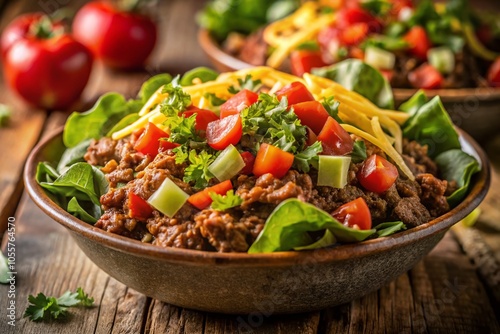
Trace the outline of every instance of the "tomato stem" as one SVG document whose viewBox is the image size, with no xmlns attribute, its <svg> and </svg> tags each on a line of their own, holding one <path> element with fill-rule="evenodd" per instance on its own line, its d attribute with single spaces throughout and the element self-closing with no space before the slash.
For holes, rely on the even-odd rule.
<svg viewBox="0 0 500 334">
<path fill-rule="evenodd" d="M 48 16 L 42 16 L 39 20 L 34 22 L 31 26 L 30 29 L 31 33 L 36 37 L 40 39 L 49 39 L 53 37 L 54 35 L 53 26 L 52 22 Z"/>
</svg>

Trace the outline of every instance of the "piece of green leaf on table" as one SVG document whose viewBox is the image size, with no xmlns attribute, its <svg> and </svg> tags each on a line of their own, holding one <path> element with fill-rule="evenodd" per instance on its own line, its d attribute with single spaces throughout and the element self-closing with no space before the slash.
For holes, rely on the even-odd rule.
<svg viewBox="0 0 500 334">
<path fill-rule="evenodd" d="M 462 224 L 467 227 L 471 227 L 475 225 L 479 218 L 481 214 L 481 209 L 478 207 L 471 212 L 471 213 L 461 220 L 461 224 Z"/>
<path fill-rule="evenodd" d="M 180 85 L 185 86 L 190 86 L 195 84 L 194 80 L 198 79 L 203 83 L 214 80 L 219 76 L 219 73 L 209 68 L 205 67 L 197 67 L 185 73 L 182 77 L 180 81 Z"/>
<path fill-rule="evenodd" d="M 172 80 L 172 75 L 165 73 L 159 74 L 152 77 L 145 82 L 143 84 L 139 92 L 138 97 L 144 105 L 154 93 L 161 87 L 171 82 Z"/>
<path fill-rule="evenodd" d="M 303 247 L 314 243 L 308 232 L 314 232 L 329 229 L 338 242 L 356 242 L 363 241 L 376 232 L 376 229 L 364 230 L 360 230 L 347 227 L 339 222 L 326 212 L 319 209 L 312 204 L 306 203 L 294 198 L 290 198 L 280 203 L 270 215 L 262 231 L 256 240 L 249 249 L 248 253 L 266 253 L 291 250 L 297 247 Z"/>
<path fill-rule="evenodd" d="M 399 221 L 395 221 L 397 222 L 388 222 L 382 223 L 376 226 L 375 228 L 377 232 L 376 233 L 378 237 L 385 237 L 406 229 L 406 225 L 403 222 Z"/>
<path fill-rule="evenodd" d="M 403 131 L 404 137 L 416 141 L 422 145 L 428 145 L 428 154 L 432 159 L 444 152 L 453 149 L 460 149 L 461 145 L 459 141 L 459 137 L 448 114 L 445 109 L 439 97 L 436 96 L 417 110 L 413 115 L 402 127 Z"/>
<path fill-rule="evenodd" d="M 381 108 L 394 109 L 394 99 L 390 84 L 380 72 L 374 68 L 360 60 L 356 59 L 348 59 L 333 65 L 320 68 L 313 68 L 312 74 L 330 79 L 342 85 L 342 86 L 363 96 Z"/>
<path fill-rule="evenodd" d="M 66 123 L 63 134 L 63 140 L 66 147 L 70 148 L 76 146 L 81 142 L 88 139 L 99 139 L 108 133 L 115 125 L 118 122 L 126 116 L 130 114 L 138 112 L 142 104 L 135 100 L 127 101 L 122 95 L 115 93 L 109 93 L 100 97 L 94 106 L 88 111 L 81 113 L 75 112 L 70 115 Z"/>
<path fill-rule="evenodd" d="M 474 174 L 480 171 L 481 168 L 477 160 L 460 149 L 454 149 L 445 152 L 439 155 L 434 159 L 440 171 L 443 178 L 449 181 L 456 181 L 459 188 L 447 198 L 448 202 L 451 206 L 455 206 L 461 202 L 468 192 L 471 179 Z"/>
<path fill-rule="evenodd" d="M 10 273 L 8 261 L 1 251 L 0 252 L 0 284 L 8 284 L 9 282 L 10 276 L 9 271 Z"/>
<path fill-rule="evenodd" d="M 4 127 L 5 126 L 9 123 L 12 113 L 11 108 L 8 106 L 4 104 L 0 104 L 0 127 Z"/>
<path fill-rule="evenodd" d="M 40 292 L 37 296 L 29 295 L 28 299 L 29 305 L 26 310 L 23 317 L 28 317 L 28 319 L 33 321 L 56 320 L 67 316 L 69 307 L 79 306 L 88 307 L 92 307 L 94 300 L 93 298 L 89 298 L 87 294 L 79 287 L 74 294 L 67 290 L 62 296 L 58 298 L 47 296 Z"/>
</svg>

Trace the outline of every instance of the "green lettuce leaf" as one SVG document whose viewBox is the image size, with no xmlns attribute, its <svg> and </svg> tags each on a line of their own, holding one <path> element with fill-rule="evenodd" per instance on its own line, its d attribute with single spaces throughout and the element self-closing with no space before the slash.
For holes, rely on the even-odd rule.
<svg viewBox="0 0 500 334">
<path fill-rule="evenodd" d="M 423 90 L 419 90 L 407 101 L 402 104 L 398 109 L 407 113 L 412 116 L 424 105 L 429 101 L 424 91 Z"/>
<path fill-rule="evenodd" d="M 327 67 L 313 69 L 312 74 L 328 78 L 339 83 L 346 88 L 360 94 L 368 99 L 381 108 L 394 109 L 394 100 L 391 87 L 389 83 L 378 70 L 357 59 L 349 59 Z"/>
<path fill-rule="evenodd" d="M 84 162 L 84 156 L 87 150 L 90 145 L 90 138 L 89 140 L 85 140 L 73 147 L 65 150 L 58 164 L 57 169 L 58 173 L 64 173 L 65 169 L 74 164 L 78 162 Z M 49 167 L 44 167 L 47 168 Z"/>
<path fill-rule="evenodd" d="M 205 67 L 197 67 L 185 73 L 182 77 L 179 83 L 183 86 L 189 86 L 193 85 L 193 79 L 197 79 L 201 80 L 202 83 L 209 81 L 215 80 L 219 75 L 219 73 L 209 68 Z"/>
<path fill-rule="evenodd" d="M 454 128 L 453 124 L 442 103 L 439 97 L 436 97 L 431 100 L 419 108 L 407 122 L 403 126 L 403 131 L 404 137 L 418 142 L 422 145 L 428 145 L 428 155 L 433 158 L 446 151 L 453 149 L 461 149 L 458 135 Z"/>
<path fill-rule="evenodd" d="M 86 202 L 81 205 L 80 204 L 76 197 L 72 197 L 67 206 L 67 211 L 74 216 L 88 223 L 92 224 L 92 225 L 96 223 L 101 214 L 100 208 L 94 204 L 90 202 Z M 84 209 L 83 207 L 84 206 L 88 209 Z"/>
<path fill-rule="evenodd" d="M 81 142 L 87 139 L 97 139 L 102 137 L 109 132 L 110 129 L 123 118 L 129 114 L 139 111 L 141 106 L 135 101 L 128 102 L 122 95 L 115 93 L 109 93 L 100 97 L 96 103 L 89 111 L 81 113 L 75 112 L 70 115 L 67 121 L 64 129 L 63 138 L 64 144 L 69 148 L 76 146 Z"/>
<path fill-rule="evenodd" d="M 358 242 L 364 240 L 376 232 L 376 229 L 366 230 L 358 230 L 347 227 L 336 220 L 329 214 L 308 203 L 293 198 L 284 201 L 278 205 L 276 209 L 272 212 L 267 221 L 263 230 L 248 251 L 250 253 L 264 253 L 290 250 L 299 247 L 303 247 L 313 243 L 308 233 L 328 229 L 339 242 Z"/>
<path fill-rule="evenodd" d="M 459 149 L 453 149 L 440 154 L 434 159 L 440 171 L 443 178 L 449 181 L 456 181 L 459 188 L 447 198 L 448 202 L 451 206 L 455 206 L 460 203 L 467 194 L 472 176 L 476 173 L 480 171 L 481 167 L 475 158 L 471 156 Z"/>
<path fill-rule="evenodd" d="M 402 222 L 401 221 L 397 221 L 395 222 L 390 222 L 382 223 L 376 226 L 375 228 L 377 232 L 376 232 L 378 237 L 385 237 L 406 229 L 406 225 Z"/>
<path fill-rule="evenodd" d="M 152 77 L 145 82 L 142 86 L 140 91 L 138 95 L 138 98 L 144 105 L 149 99 L 160 87 L 169 83 L 172 81 L 172 75 L 165 73 L 159 74 Z"/>
</svg>

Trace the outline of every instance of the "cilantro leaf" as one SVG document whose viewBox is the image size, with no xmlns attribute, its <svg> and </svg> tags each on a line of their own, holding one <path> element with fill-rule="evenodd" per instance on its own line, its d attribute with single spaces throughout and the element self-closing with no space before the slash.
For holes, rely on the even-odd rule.
<svg viewBox="0 0 500 334">
<path fill-rule="evenodd" d="M 322 152 L 323 148 L 322 147 L 321 142 L 317 141 L 310 146 L 306 147 L 303 151 L 295 155 L 293 164 L 294 168 L 306 173 L 309 172 L 311 164 L 315 164 L 318 158 L 318 154 Z"/>
<path fill-rule="evenodd" d="M 220 195 L 214 192 L 210 192 L 209 195 L 213 201 L 211 205 L 212 208 L 216 210 L 223 211 L 227 210 L 231 208 L 236 207 L 242 204 L 243 203 L 243 199 L 238 195 L 234 194 L 234 190 L 231 190 L 227 192 L 225 196 Z"/>
<path fill-rule="evenodd" d="M 215 93 L 206 93 L 204 96 L 209 102 L 212 106 L 216 107 L 220 106 L 226 102 L 226 100 L 221 98 L 217 97 Z"/>
<path fill-rule="evenodd" d="M 251 75 L 250 74 L 245 77 L 245 79 L 238 79 L 239 87 L 237 87 L 233 85 L 228 88 L 228 92 L 232 94 L 236 94 L 242 90 L 247 89 L 254 92 L 258 91 L 261 87 L 262 83 L 260 79 L 256 80 L 253 80 Z"/>
<path fill-rule="evenodd" d="M 168 97 L 164 100 L 164 104 L 170 107 L 169 113 L 172 109 L 176 112 L 184 111 L 191 103 L 191 96 L 187 93 L 183 91 L 182 87 L 179 83 L 179 76 L 177 76 L 168 84 L 163 87 L 162 93 L 167 93 Z"/>
<path fill-rule="evenodd" d="M 339 123 L 344 123 L 340 118 L 338 115 L 338 110 L 340 103 L 333 98 L 335 97 L 330 96 L 325 99 L 322 103 L 323 106 L 331 117 L 332 117 Z"/>
<path fill-rule="evenodd" d="M 266 142 L 278 147 L 283 150 L 288 152 L 295 153 L 304 146 L 306 131 L 305 126 L 301 125 L 300 121 L 295 113 L 288 110 L 288 103 L 286 97 L 280 101 L 274 96 L 267 94 L 260 94 L 258 102 L 243 110 L 240 114 L 242 118 L 243 132 L 256 138 L 258 142 Z"/>
<path fill-rule="evenodd" d="M 81 287 L 77 288 L 77 294 L 76 298 L 79 300 L 80 304 L 81 305 L 85 307 L 91 307 L 94 303 L 94 299 L 93 297 L 89 298 L 88 294 L 85 293 Z"/>
<path fill-rule="evenodd" d="M 208 167 L 213 160 L 214 160 L 214 156 L 205 151 L 201 151 L 198 155 L 196 150 L 192 149 L 189 153 L 188 158 L 190 164 L 185 170 L 184 179 L 183 177 L 184 182 L 189 183 L 194 183 L 194 188 L 198 189 L 202 189 L 207 187 L 210 180 L 214 177 L 208 169 Z"/>
<path fill-rule="evenodd" d="M 353 150 L 351 154 L 351 158 L 353 163 L 359 163 L 367 159 L 367 155 L 365 143 L 363 140 L 358 140 L 354 142 Z"/>
<path fill-rule="evenodd" d="M 55 319 L 66 316 L 68 307 L 80 305 L 87 307 L 91 307 L 94 303 L 94 299 L 88 297 L 81 288 L 77 288 L 77 292 L 73 293 L 66 291 L 63 295 L 58 298 L 45 296 L 43 293 L 39 293 L 37 296 L 29 295 L 28 299 L 29 305 L 25 311 L 24 316 L 29 318 L 29 320 L 36 321 Z"/>
</svg>

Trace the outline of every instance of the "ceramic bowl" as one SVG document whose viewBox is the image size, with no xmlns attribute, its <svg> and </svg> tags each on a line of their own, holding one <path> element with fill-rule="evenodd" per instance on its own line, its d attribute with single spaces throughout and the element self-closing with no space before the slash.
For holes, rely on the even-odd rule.
<svg viewBox="0 0 500 334">
<path fill-rule="evenodd" d="M 478 141 L 483 142 L 500 131 L 500 94 L 500 88 L 486 87 L 482 88 L 446 89 L 431 90 L 427 90 L 426 93 L 429 97 L 440 96 L 444 105 L 450 116 L 455 124 L 474 137 Z M 216 69 L 222 72 L 232 71 L 251 67 L 253 66 L 225 52 L 215 40 L 211 36 L 207 30 L 201 29 L 198 34 L 198 38 L 200 45 Z M 393 90 L 396 103 L 398 105 L 407 100 L 417 91 L 414 89 L 396 89 Z"/>
<path fill-rule="evenodd" d="M 221 253 L 171 248 L 163 248 L 103 231 L 74 217 L 56 205 L 45 193 L 35 180 L 37 164 L 42 161 L 57 162 L 64 150 L 61 129 L 36 146 L 28 159 L 24 174 L 26 189 L 33 200 L 44 212 L 66 228 L 79 246 L 92 261 L 108 274 L 128 286 L 148 296 L 177 306 L 205 311 L 236 314 L 255 314 L 265 316 L 272 314 L 295 313 L 322 309 L 348 302 L 380 288 L 411 268 L 439 242 L 450 227 L 469 214 L 485 198 L 490 182 L 489 163 L 484 152 L 468 135 L 462 133 L 464 150 L 476 156 L 482 166 L 482 171 L 475 175 L 470 193 L 462 203 L 446 214 L 428 223 L 391 236 L 358 243 L 318 250 L 297 252 L 292 251 L 267 254 L 255 254 Z"/>
</svg>

